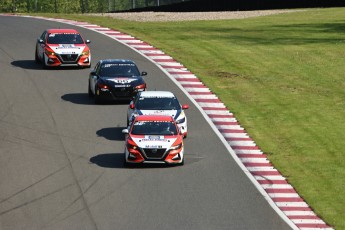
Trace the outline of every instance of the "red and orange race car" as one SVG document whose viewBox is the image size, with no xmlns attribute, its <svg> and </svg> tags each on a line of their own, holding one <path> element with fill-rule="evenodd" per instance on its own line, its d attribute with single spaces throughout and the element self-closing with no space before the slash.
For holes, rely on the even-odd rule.
<svg viewBox="0 0 345 230">
<path fill-rule="evenodd" d="M 35 53 L 35 60 L 37 63 L 41 62 L 44 68 L 49 67 L 64 66 L 68 66 L 91 67 L 91 53 L 89 48 L 87 45 L 91 40 L 84 40 L 78 31 L 74 29 L 48 29 L 43 32 L 41 36 L 37 39 Z"/>
<path fill-rule="evenodd" d="M 125 158 L 124 162 L 127 166 L 132 163 L 153 163 L 176 164 L 184 165 L 184 151 L 183 136 L 173 117 L 166 115 L 138 115 L 128 128 L 123 130 L 122 133 L 126 134 L 125 152 L 124 153 Z"/>
</svg>

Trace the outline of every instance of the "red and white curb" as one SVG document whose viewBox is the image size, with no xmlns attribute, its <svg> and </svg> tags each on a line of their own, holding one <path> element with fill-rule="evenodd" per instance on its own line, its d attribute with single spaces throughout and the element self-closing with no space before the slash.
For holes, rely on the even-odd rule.
<svg viewBox="0 0 345 230">
<path fill-rule="evenodd" d="M 311 230 L 333 230 L 333 227 L 328 225 L 314 213 L 312 209 L 298 194 L 278 170 L 274 168 L 265 155 L 237 121 L 234 116 L 211 90 L 206 86 L 191 72 L 181 64 L 160 50 L 139 39 L 115 30 L 84 22 L 63 19 L 36 17 L 32 17 L 41 19 L 64 23 L 89 29 L 105 35 L 115 40 L 124 44 L 144 56 L 163 70 L 191 100 L 197 107 L 223 142 L 235 160 L 269 203 L 286 222 L 290 225 L 292 229 Z"/>
</svg>

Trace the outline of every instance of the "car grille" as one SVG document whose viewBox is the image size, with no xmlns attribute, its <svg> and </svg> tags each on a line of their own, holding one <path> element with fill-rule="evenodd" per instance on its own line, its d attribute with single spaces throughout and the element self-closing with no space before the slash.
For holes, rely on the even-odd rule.
<svg viewBox="0 0 345 230">
<path fill-rule="evenodd" d="M 60 56 L 62 61 L 65 63 L 76 63 L 78 58 L 78 54 L 61 54 Z"/>
<path fill-rule="evenodd" d="M 112 90 L 112 94 L 116 96 L 117 97 L 131 97 L 133 92 L 133 88 L 131 87 L 118 87 L 120 88 L 115 88 Z"/>
<path fill-rule="evenodd" d="M 146 155 L 147 159 L 162 159 L 164 156 L 165 151 L 166 153 L 166 149 L 147 148 L 144 148 L 143 151 L 144 151 L 144 155 Z"/>
</svg>

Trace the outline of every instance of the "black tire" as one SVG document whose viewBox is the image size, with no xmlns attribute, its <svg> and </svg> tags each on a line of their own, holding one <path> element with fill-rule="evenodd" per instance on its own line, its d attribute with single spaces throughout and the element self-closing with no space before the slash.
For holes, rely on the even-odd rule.
<svg viewBox="0 0 345 230">
<path fill-rule="evenodd" d="M 35 53 L 35 62 L 38 64 L 40 61 L 38 57 L 37 51 L 37 47 L 36 46 Z"/>
<path fill-rule="evenodd" d="M 95 95 L 94 98 L 94 103 L 96 104 L 100 104 L 101 102 L 101 101 L 98 95 Z"/>
<path fill-rule="evenodd" d="M 130 168 L 134 166 L 133 163 L 128 162 L 126 161 L 126 157 L 124 153 L 123 164 L 123 166 L 126 168 Z"/>
<path fill-rule="evenodd" d="M 88 82 L 88 95 L 89 97 L 93 97 L 94 96 L 90 88 L 90 82 Z"/>
<path fill-rule="evenodd" d="M 45 57 L 43 54 L 42 65 L 43 69 L 47 69 L 48 67 L 45 62 Z"/>
<path fill-rule="evenodd" d="M 100 104 L 101 103 L 101 99 L 99 95 L 97 95 L 97 88 L 95 88 L 95 92 L 94 99 L 95 104 Z"/>
</svg>

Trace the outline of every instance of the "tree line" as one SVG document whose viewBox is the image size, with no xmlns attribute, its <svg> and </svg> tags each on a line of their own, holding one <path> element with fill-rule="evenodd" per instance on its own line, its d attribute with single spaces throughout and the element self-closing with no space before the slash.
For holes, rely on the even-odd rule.
<svg viewBox="0 0 345 230">
<path fill-rule="evenodd" d="M 75 1 L 67 0 L 0 0 L 0 12 L 5 13 L 100 13 L 120 11 L 124 11 L 139 8 L 151 7 L 155 6 L 166 5 L 185 1 L 189 0 L 73 0 Z"/>
</svg>

